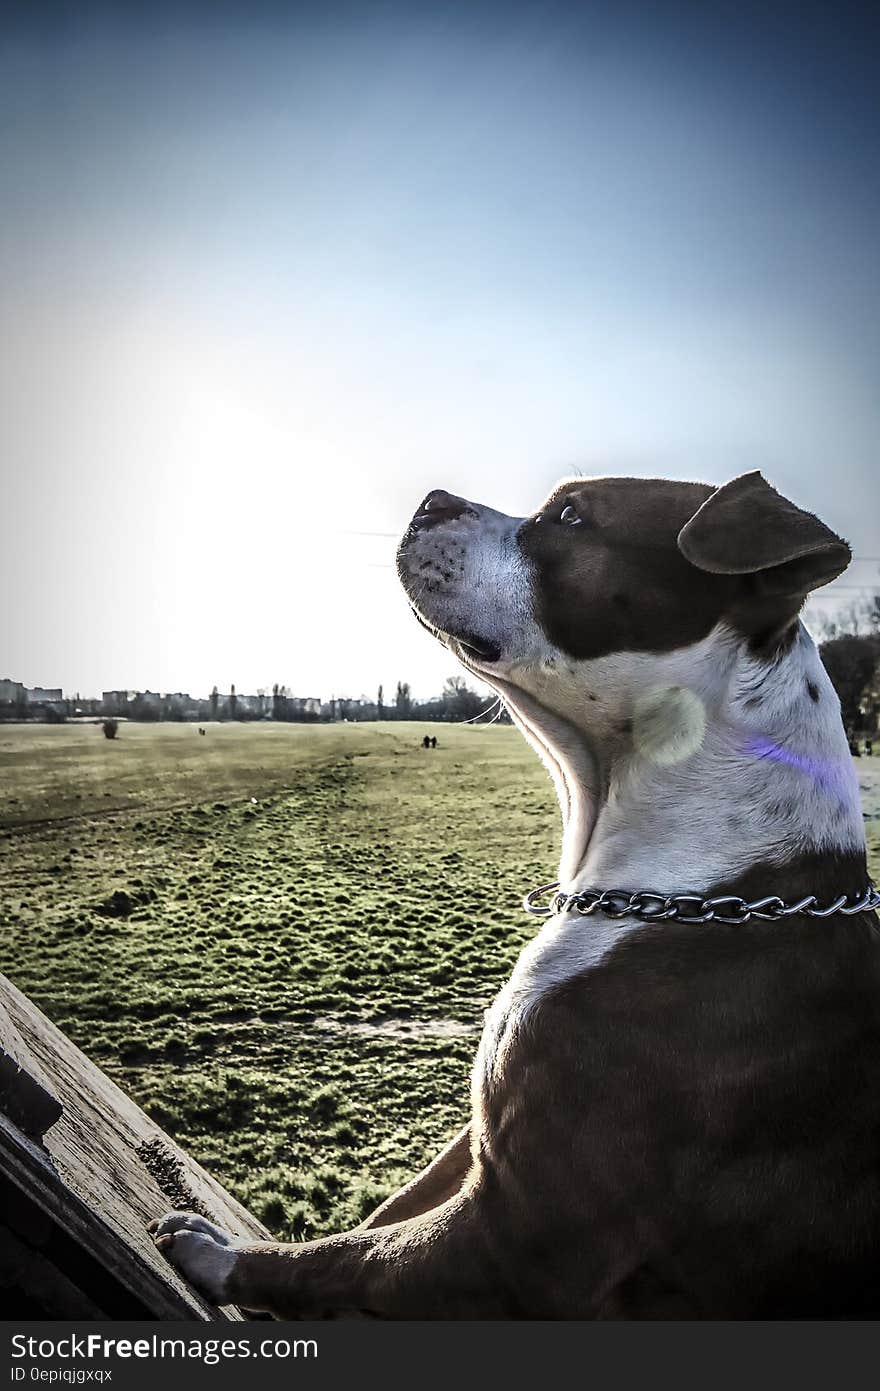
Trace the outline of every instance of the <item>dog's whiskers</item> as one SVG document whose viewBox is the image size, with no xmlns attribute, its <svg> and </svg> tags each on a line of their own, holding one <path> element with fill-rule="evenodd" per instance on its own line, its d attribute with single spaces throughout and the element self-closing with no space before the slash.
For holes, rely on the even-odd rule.
<svg viewBox="0 0 880 1391">
<path fill-rule="evenodd" d="M 455 721 L 451 723 L 462 725 L 470 723 L 484 723 L 488 726 L 498 722 L 505 711 L 505 706 L 502 698 L 498 696 L 487 709 L 479 712 L 474 716 L 461 721 Z M 483 717 L 490 714 L 494 709 L 495 713 L 491 719 L 484 720 Z"/>
</svg>

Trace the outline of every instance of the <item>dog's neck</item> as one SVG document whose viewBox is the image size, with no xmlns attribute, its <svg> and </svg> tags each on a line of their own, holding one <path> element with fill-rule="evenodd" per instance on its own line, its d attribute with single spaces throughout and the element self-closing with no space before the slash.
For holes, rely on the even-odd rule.
<svg viewBox="0 0 880 1391">
<path fill-rule="evenodd" d="M 771 661 L 754 657 L 743 641 L 720 627 L 699 644 L 667 654 L 620 654 L 568 667 L 571 686 L 564 692 L 564 709 L 574 711 L 578 724 L 547 709 L 539 681 L 533 700 L 516 692 L 514 716 L 555 774 L 565 825 L 559 879 L 567 892 L 590 887 L 697 892 L 732 881 L 757 864 L 784 865 L 812 852 L 864 856 L 865 844 L 858 786 L 834 690 L 808 632 L 800 624 L 792 644 Z"/>
<path fill-rule="evenodd" d="M 566 893 L 591 888 L 665 892 L 742 892 L 750 897 L 816 895 L 822 899 L 862 890 L 866 882 L 865 842 L 857 781 L 840 717 L 838 699 L 810 638 L 802 627 L 790 647 L 771 661 L 757 659 L 730 631 L 718 626 L 703 642 L 666 654 L 624 653 L 577 664 L 550 653 L 541 667 L 534 665 L 497 684 L 515 721 L 553 773 L 562 806 L 564 833 L 559 879 Z M 625 936 L 645 926 L 636 919 L 562 913 L 549 918 L 523 951 L 511 978 L 490 1009 L 474 1072 L 475 1095 L 503 1074 L 507 1047 L 524 1019 L 549 990 L 600 964 Z"/>
</svg>

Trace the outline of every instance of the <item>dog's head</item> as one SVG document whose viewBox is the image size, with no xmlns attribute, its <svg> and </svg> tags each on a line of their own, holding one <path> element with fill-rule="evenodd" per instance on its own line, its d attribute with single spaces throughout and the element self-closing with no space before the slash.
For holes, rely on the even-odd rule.
<svg viewBox="0 0 880 1391">
<path fill-rule="evenodd" d="M 454 653 L 483 674 L 513 677 L 554 658 L 583 663 L 618 652 L 663 653 L 698 642 L 721 621 L 746 638 L 754 651 L 769 650 L 794 620 L 808 592 L 836 577 L 850 561 L 850 547 L 819 520 L 782 497 L 756 472 L 717 488 L 696 483 L 620 478 L 573 479 L 560 485 L 531 517 L 512 517 L 441 491 L 430 492 L 413 518 L 398 550 L 398 572 L 416 613 Z"/>
<path fill-rule="evenodd" d="M 836 577 L 850 561 L 850 548 L 824 524 L 780 495 L 757 473 L 748 473 L 718 488 L 696 483 L 620 478 L 573 479 L 560 485 L 531 517 L 513 517 L 438 490 L 428 494 L 398 547 L 398 572 L 416 614 L 467 668 L 496 688 L 540 751 L 577 744 L 574 734 L 586 734 L 605 748 L 631 731 L 634 716 L 648 742 L 660 731 L 657 762 L 682 756 L 701 737 L 700 716 L 687 691 L 689 662 L 707 649 L 746 650 L 755 657 L 774 657 L 793 630 L 806 594 Z"/>
</svg>

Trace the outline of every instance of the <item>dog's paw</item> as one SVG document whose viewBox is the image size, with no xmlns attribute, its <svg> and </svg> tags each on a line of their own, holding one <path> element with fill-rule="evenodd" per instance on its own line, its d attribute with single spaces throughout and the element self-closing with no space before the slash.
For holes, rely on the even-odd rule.
<svg viewBox="0 0 880 1391">
<path fill-rule="evenodd" d="M 149 1229 L 156 1238 L 182 1230 L 200 1233 L 211 1237 L 218 1245 L 227 1246 L 234 1244 L 234 1238 L 226 1231 L 204 1217 L 194 1213 L 182 1211 L 175 1211 L 149 1222 Z"/>
<path fill-rule="evenodd" d="M 236 1243 L 231 1235 L 201 1216 L 183 1212 L 173 1212 L 149 1224 L 157 1247 L 192 1285 L 211 1302 L 221 1304 L 228 1302 L 228 1282 L 237 1260 Z"/>
</svg>

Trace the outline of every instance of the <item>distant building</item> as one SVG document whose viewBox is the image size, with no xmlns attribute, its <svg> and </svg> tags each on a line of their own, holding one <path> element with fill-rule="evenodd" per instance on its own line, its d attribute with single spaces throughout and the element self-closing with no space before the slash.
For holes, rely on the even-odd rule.
<svg viewBox="0 0 880 1391">
<path fill-rule="evenodd" d="M 47 688 L 37 687 L 25 689 L 25 697 L 28 704 L 57 704 L 63 701 L 62 688 Z"/>
<path fill-rule="evenodd" d="M 200 712 L 200 702 L 187 693 L 181 692 L 165 693 L 163 700 L 163 717 L 186 720 L 199 718 Z"/>
<path fill-rule="evenodd" d="M 137 693 L 132 690 L 112 690 L 102 692 L 101 704 L 104 712 L 109 715 L 118 715 L 127 713 L 129 705 Z"/>
<path fill-rule="evenodd" d="M 236 707 L 239 714 L 245 713 L 257 717 L 261 717 L 271 711 L 271 697 L 264 693 L 255 695 L 243 694 L 236 694 Z"/>
<path fill-rule="evenodd" d="M 309 697 L 291 697 L 291 700 L 296 710 L 297 714 L 310 718 L 317 718 L 321 715 L 322 707 L 322 703 L 319 698 Z"/>
<path fill-rule="evenodd" d="M 0 703 L 7 703 L 19 705 L 25 703 L 26 697 L 24 684 L 4 677 L 0 682 Z"/>
<path fill-rule="evenodd" d="M 314 706 L 324 720 L 339 721 L 357 721 L 375 719 L 377 714 L 376 705 L 365 698 L 333 697 L 330 701 L 324 702 L 309 700 L 309 705 Z"/>
</svg>

